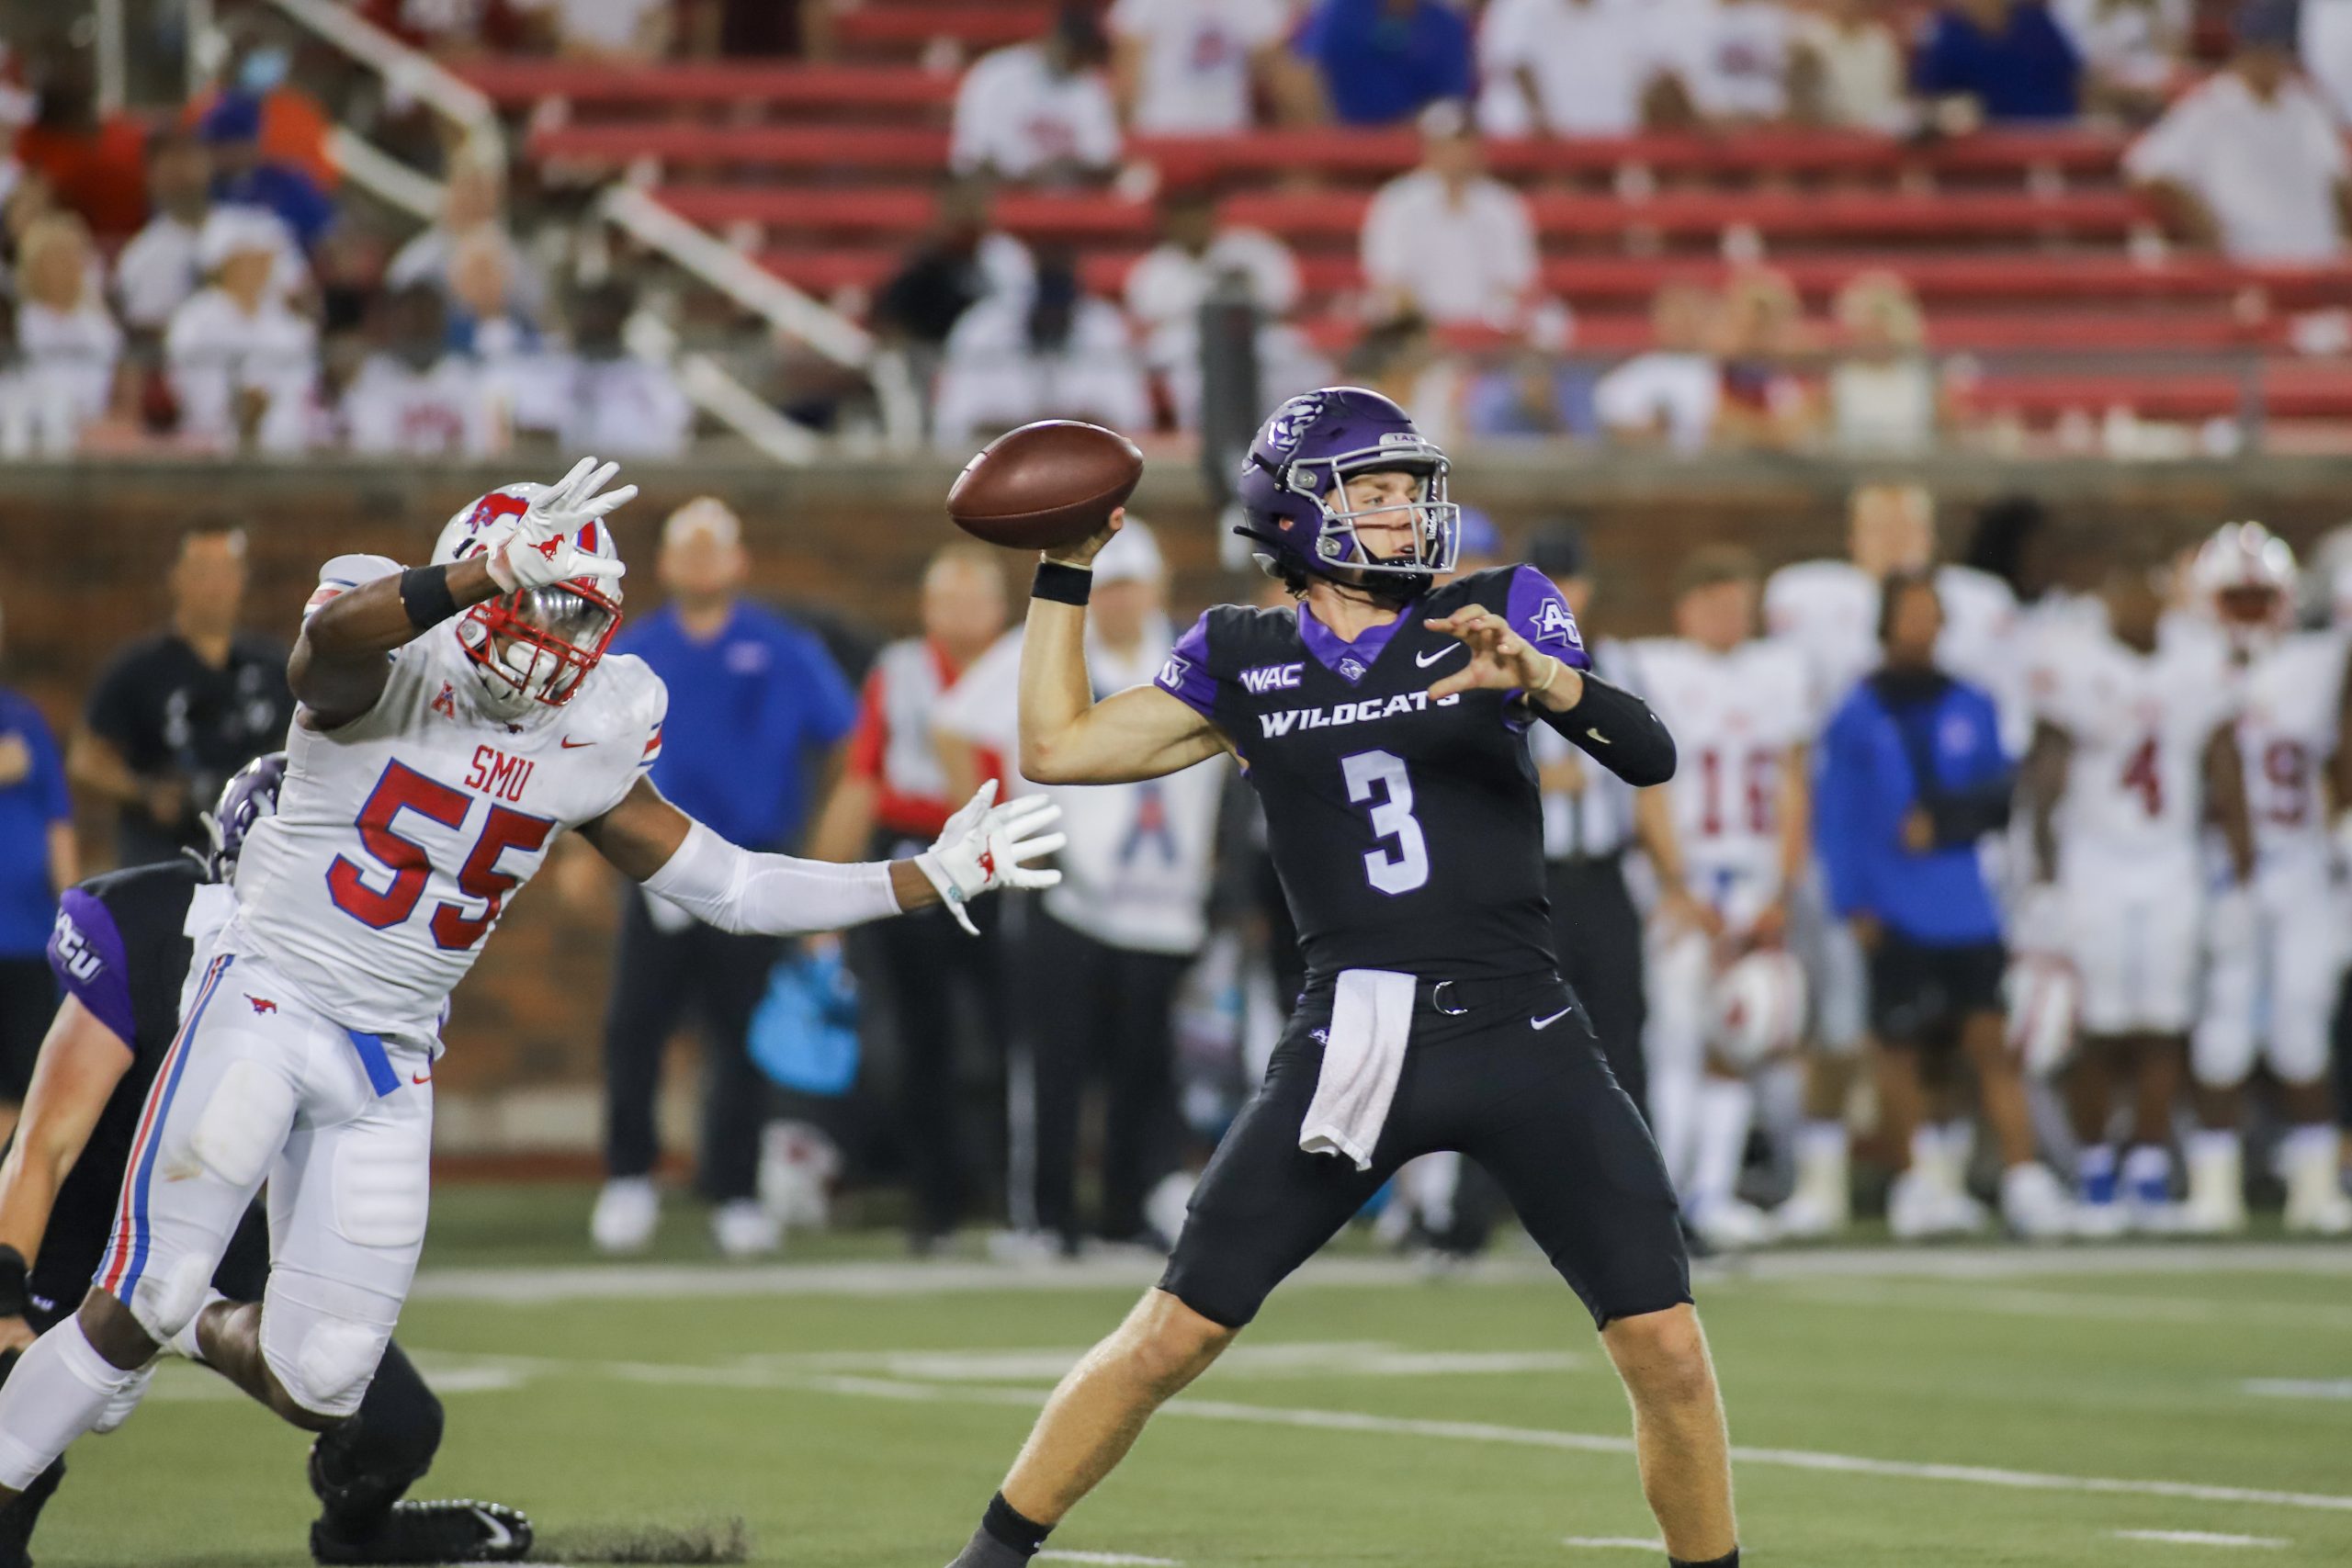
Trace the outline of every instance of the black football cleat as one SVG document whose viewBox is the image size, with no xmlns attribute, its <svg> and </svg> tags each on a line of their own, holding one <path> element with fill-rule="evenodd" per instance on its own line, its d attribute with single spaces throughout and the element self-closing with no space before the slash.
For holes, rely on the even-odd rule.
<svg viewBox="0 0 2352 1568">
<path fill-rule="evenodd" d="M 314 1561 L 322 1564 L 433 1564 L 518 1562 L 526 1556 L 533 1543 L 533 1530 L 526 1515 L 500 1504 L 469 1500 L 397 1502 L 376 1529 L 359 1540 L 345 1539 L 322 1519 L 312 1525 L 310 1545 Z"/>
<path fill-rule="evenodd" d="M 28 1546 L 29 1539 L 41 1511 L 60 1485 L 65 1470 L 62 1459 L 54 1461 L 15 1500 L 0 1509 L 0 1568 L 32 1568 Z"/>
</svg>

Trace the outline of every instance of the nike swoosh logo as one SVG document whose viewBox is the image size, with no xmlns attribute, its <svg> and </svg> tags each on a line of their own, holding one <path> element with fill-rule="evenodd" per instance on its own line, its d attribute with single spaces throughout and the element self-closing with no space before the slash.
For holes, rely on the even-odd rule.
<svg viewBox="0 0 2352 1568">
<path fill-rule="evenodd" d="M 1538 1020 L 1531 1018 L 1531 1028 L 1541 1031 L 1566 1017 L 1574 1010 L 1572 1007 L 1564 1009 L 1549 1017 Z"/>
<path fill-rule="evenodd" d="M 1431 653 L 1416 656 L 1417 667 L 1426 668 L 1453 653 L 1462 649 L 1467 645 L 1456 642 Z"/>
<path fill-rule="evenodd" d="M 432 1079 L 433 1075 L 429 1072 L 422 1075 L 412 1075 L 412 1084 L 420 1086 L 429 1083 Z"/>
<path fill-rule="evenodd" d="M 513 1533 L 497 1517 L 483 1509 L 476 1508 L 471 1511 L 483 1526 L 487 1534 L 479 1550 L 492 1551 L 503 1550 L 512 1546 L 514 1540 Z"/>
<path fill-rule="evenodd" d="M 1609 738 L 1603 735 L 1595 728 L 1589 727 L 1587 733 L 1589 738 L 1595 742 L 1601 745 L 1610 745 L 1613 743 Z"/>
<path fill-rule="evenodd" d="M 593 746 L 596 742 L 590 741 L 586 742 L 575 741 L 566 735 L 560 742 L 560 748 L 567 750 Z"/>
</svg>

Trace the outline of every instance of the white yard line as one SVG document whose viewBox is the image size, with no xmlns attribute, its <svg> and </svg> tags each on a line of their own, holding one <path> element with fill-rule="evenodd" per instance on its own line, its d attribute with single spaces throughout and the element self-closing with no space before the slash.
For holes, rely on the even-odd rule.
<svg viewBox="0 0 2352 1568">
<path fill-rule="evenodd" d="M 2284 1539 L 2188 1530 L 2146 1529 L 2118 1529 L 2110 1532 L 2116 1538 L 2129 1540 L 2226 1548 L 2284 1548 L 2293 1543 Z"/>
<path fill-rule="evenodd" d="M 1136 1565 L 1140 1568 L 1182 1568 L 1181 1561 L 1162 1557 L 1101 1551 L 1047 1549 L 1035 1553 L 1036 1561 L 1057 1561 L 1091 1564 Z"/>
<path fill-rule="evenodd" d="M 1148 1258 L 1119 1257 L 1046 1265 L 899 1260 L 784 1263 L 759 1266 L 611 1264 L 568 1267 L 426 1270 L 417 1277 L 409 1299 L 473 1301 L 536 1307 L 561 1302 L 680 1297 L 839 1296 L 918 1296 L 988 1292 L 1068 1292 L 1145 1287 L 1159 1277 L 1163 1265 Z M 2271 1272 L 2352 1276 L 2352 1248 L 2255 1244 L 2034 1248 L 1863 1248 L 1793 1251 L 1701 1265 L 1699 1278 L 1718 1282 L 1845 1279 L 2002 1280 L 2052 1276 L 2202 1275 Z M 1296 1285 L 1360 1288 L 1429 1288 L 1418 1264 L 1396 1258 L 1349 1257 L 1314 1260 L 1297 1277 Z M 1541 1260 L 1507 1255 L 1482 1262 L 1444 1288 L 1548 1281 L 1555 1276 Z"/>
<path fill-rule="evenodd" d="M 1782 1295 L 1792 1301 L 1875 1308 L 1888 1306 L 1940 1313 L 2049 1317 L 2079 1321 L 2120 1320 L 2206 1326 L 2269 1325 L 2286 1327 L 2352 1330 L 2352 1306 L 2321 1303 L 2234 1301 L 2196 1296 L 2148 1295 L 1985 1285 L 1965 1280 L 1837 1280 L 1793 1282 Z"/>
<path fill-rule="evenodd" d="M 2241 1385 L 2243 1392 L 2252 1395 L 2267 1397 L 2346 1401 L 2352 1401 L 2352 1379 L 2308 1380 L 2256 1378 L 2245 1380 Z"/>
</svg>

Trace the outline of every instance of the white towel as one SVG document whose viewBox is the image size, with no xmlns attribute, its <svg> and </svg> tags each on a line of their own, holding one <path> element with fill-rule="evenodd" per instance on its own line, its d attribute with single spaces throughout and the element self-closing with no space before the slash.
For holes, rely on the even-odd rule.
<svg viewBox="0 0 2352 1568">
<path fill-rule="evenodd" d="M 1369 1168 L 1404 1063 L 1412 1018 L 1415 976 L 1402 973 L 1363 969 L 1340 971 L 1316 1090 L 1302 1123 L 1299 1146 L 1307 1153 L 1346 1156 L 1359 1170 Z"/>
</svg>

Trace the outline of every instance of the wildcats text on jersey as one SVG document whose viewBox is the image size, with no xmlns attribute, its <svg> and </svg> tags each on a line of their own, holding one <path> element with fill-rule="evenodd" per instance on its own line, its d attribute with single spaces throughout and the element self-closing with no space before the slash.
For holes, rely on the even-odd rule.
<svg viewBox="0 0 2352 1568">
<path fill-rule="evenodd" d="M 1377 696 L 1325 707 L 1286 709 L 1257 715 L 1265 739 L 1278 738 L 1292 732 L 1357 724 L 1425 711 L 1431 706 L 1451 707 L 1461 703 L 1461 694 L 1436 699 L 1433 705 L 1426 689 L 1385 696 Z"/>
</svg>

